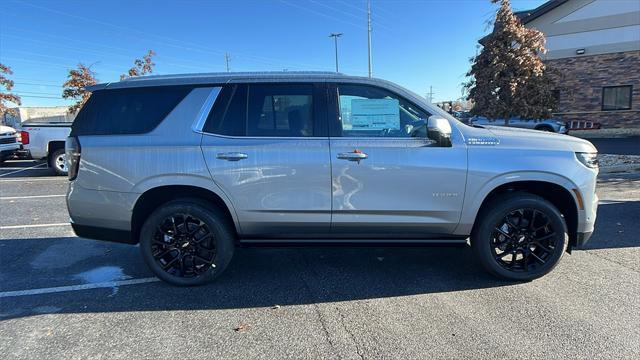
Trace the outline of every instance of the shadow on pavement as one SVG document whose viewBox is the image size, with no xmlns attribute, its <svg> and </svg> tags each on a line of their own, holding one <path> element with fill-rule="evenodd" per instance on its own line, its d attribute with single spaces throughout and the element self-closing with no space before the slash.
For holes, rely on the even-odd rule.
<svg viewBox="0 0 640 360">
<path fill-rule="evenodd" d="M 624 202 L 612 202 L 599 205 L 597 215 L 594 234 L 583 249 L 597 249 L 616 248 L 635 247 L 640 246 L 640 237 L 638 237 L 638 231 L 640 215 L 640 201 L 628 201 Z"/>
<path fill-rule="evenodd" d="M 0 319 L 4 320 L 50 312 L 63 313 L 230 309 L 295 305 L 328 302 L 372 299 L 502 286 L 514 284 L 497 280 L 475 266 L 470 248 L 238 248 L 230 266 L 224 274 L 212 284 L 190 288 L 179 288 L 160 282 L 123 287 L 4 298 L 0 298 Z M 152 276 L 143 262 L 137 247 L 68 237 L 60 238 L 2 240 L 0 262 L 5 264 L 0 275 L 2 291 L 10 291 L 82 284 L 86 274 L 107 269 L 117 276 L 140 278 Z M 31 249 L 23 248 L 26 242 Z"/>
<path fill-rule="evenodd" d="M 48 313 L 74 313 L 197 310 L 268 308 L 277 305 L 286 306 L 356 300 L 363 300 L 509 286 L 517 283 L 496 280 L 476 265 L 470 248 L 432 248 L 238 248 L 229 269 L 215 282 L 201 287 L 181 288 L 158 282 L 139 285 L 6 298 L 0 298 L 0 319 L 4 320 Z M 55 238 L 9 239 L 0 241 L 0 261 L 3 265 L 0 274 L 0 291 L 33 289 L 152 276 L 144 264 L 136 246 L 95 241 L 72 237 Z M 586 249 L 634 247 L 640 245 L 632 230 L 636 225 L 640 202 L 623 202 L 600 206 L 597 230 Z"/>
</svg>

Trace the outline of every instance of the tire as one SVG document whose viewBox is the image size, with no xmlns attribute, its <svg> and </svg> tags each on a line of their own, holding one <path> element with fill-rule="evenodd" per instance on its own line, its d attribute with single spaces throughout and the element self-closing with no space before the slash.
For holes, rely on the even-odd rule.
<svg viewBox="0 0 640 360">
<path fill-rule="evenodd" d="M 67 176 L 68 172 L 67 165 L 65 159 L 65 149 L 59 149 L 50 154 L 49 159 L 49 166 L 55 171 L 56 175 L 63 176 Z"/>
<path fill-rule="evenodd" d="M 192 286 L 201 285 L 212 281 L 224 271 L 233 257 L 235 233 L 233 226 L 220 211 L 212 208 L 205 202 L 195 199 L 181 199 L 168 202 L 157 209 L 147 218 L 141 230 L 140 237 L 140 247 L 143 259 L 154 274 L 160 279 L 177 286 Z"/>
<path fill-rule="evenodd" d="M 530 281 L 545 275 L 551 271 L 559 262 L 568 246 L 567 226 L 560 212 L 548 201 L 538 196 L 522 192 L 515 192 L 502 195 L 492 201 L 484 209 L 478 218 L 479 223 L 474 227 L 471 240 L 475 256 L 482 266 L 490 273 L 500 278 L 519 281 Z"/>
</svg>

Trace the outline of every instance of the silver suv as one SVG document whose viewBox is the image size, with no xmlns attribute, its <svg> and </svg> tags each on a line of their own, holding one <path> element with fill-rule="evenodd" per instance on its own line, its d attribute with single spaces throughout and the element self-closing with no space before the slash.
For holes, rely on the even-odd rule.
<svg viewBox="0 0 640 360">
<path fill-rule="evenodd" d="M 491 273 L 511 280 L 531 280 L 552 271 L 565 251 L 586 242 L 593 230 L 598 200 L 595 193 L 597 171 L 596 150 L 590 142 L 569 136 L 502 127 L 466 126 L 416 95 L 388 81 L 329 73 L 282 73 L 228 73 L 143 77 L 93 86 L 91 97 L 76 118 L 66 146 L 70 183 L 66 200 L 74 231 L 80 237 L 139 244 L 144 260 L 157 277 L 176 285 L 197 285 L 211 280 L 225 271 L 237 245 L 418 244 L 471 244 L 479 262 Z"/>
</svg>

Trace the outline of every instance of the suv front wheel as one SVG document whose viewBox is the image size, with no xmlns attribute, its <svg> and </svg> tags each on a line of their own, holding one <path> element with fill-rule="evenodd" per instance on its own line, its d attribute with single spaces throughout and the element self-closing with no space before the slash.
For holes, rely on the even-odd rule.
<svg viewBox="0 0 640 360">
<path fill-rule="evenodd" d="M 156 276 L 165 281 L 178 286 L 187 286 L 200 285 L 211 281 L 222 273 L 229 263 L 233 255 L 234 249 L 234 237 L 231 224 L 221 212 L 211 208 L 208 204 L 195 199 L 183 199 L 169 202 L 161 206 L 148 217 L 141 230 L 140 237 L 140 244 L 142 255 L 146 263 Z"/>
<path fill-rule="evenodd" d="M 487 205 L 478 218 L 480 222 L 475 228 L 471 240 L 473 249 L 476 257 L 486 270 L 499 277 L 511 280 L 528 281 L 538 278 L 550 272 L 558 263 L 566 250 L 568 244 L 567 227 L 563 217 L 554 205 L 542 198 L 532 194 L 515 192 L 500 196 Z"/>
</svg>

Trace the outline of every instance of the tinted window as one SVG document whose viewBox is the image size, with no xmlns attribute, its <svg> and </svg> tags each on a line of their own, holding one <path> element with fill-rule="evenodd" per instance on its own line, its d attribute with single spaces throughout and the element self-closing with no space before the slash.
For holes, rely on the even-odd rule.
<svg viewBox="0 0 640 360">
<path fill-rule="evenodd" d="M 425 123 L 430 115 L 406 100 L 388 91 L 376 87 L 359 85 L 338 85 L 341 134 L 344 137 L 415 137 L 424 135 Z"/>
<path fill-rule="evenodd" d="M 72 129 L 72 136 L 81 135 L 141 134 L 146 133 L 154 129 L 193 88 L 180 86 L 182 87 L 155 87 L 107 90 L 101 90 L 93 93 L 81 110 L 74 121 Z"/>
<path fill-rule="evenodd" d="M 313 85 L 291 84 L 293 85 L 252 85 L 249 89 L 247 136 L 307 137 L 305 136 L 313 136 Z"/>
<path fill-rule="evenodd" d="M 231 85 L 224 87 L 219 95 L 209 116 L 203 130 L 209 133 L 233 136 L 239 136 L 244 135 L 244 131 L 246 118 L 246 95 L 247 89 L 245 85 Z"/>
</svg>

